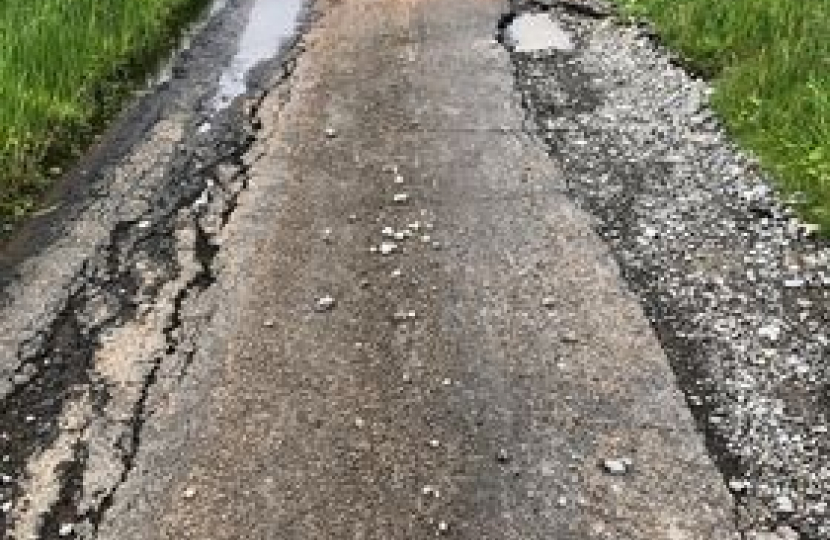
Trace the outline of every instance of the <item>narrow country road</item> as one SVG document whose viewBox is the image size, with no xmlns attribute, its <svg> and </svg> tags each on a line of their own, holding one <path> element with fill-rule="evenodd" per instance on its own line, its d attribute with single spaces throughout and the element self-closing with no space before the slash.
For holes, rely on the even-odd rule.
<svg viewBox="0 0 830 540">
<path fill-rule="evenodd" d="M 522 110 L 513 95 L 509 58 L 492 36 L 504 4 L 490 0 L 436 1 L 361 0 L 338 3 L 305 38 L 307 46 L 291 79 L 290 97 L 268 96 L 260 109 L 264 135 L 251 151 L 262 154 L 249 172 L 251 185 L 224 234 L 222 260 L 228 290 L 193 363 L 213 367 L 200 374 L 185 395 L 157 412 L 147 452 L 99 531 L 100 538 L 426 538 L 443 532 L 453 538 L 728 538 L 730 502 L 674 386 L 668 365 L 635 302 L 625 294 L 611 261 L 583 215 L 563 196 L 562 174 L 522 129 Z M 616 477 L 601 470 L 604 460 L 631 459 L 632 474 Z M 315 304 L 328 295 L 337 303 L 327 308 Z"/>
<path fill-rule="evenodd" d="M 217 114 L 201 90 L 216 72 L 256 1 L 231 0 L 210 28 L 215 43 L 194 45 L 184 74 L 124 121 L 151 118 L 117 142 L 119 154 L 82 165 L 100 176 L 72 207 L 9 248 L 27 254 L 5 260 L 0 322 L 2 365 L 3 523 L 6 539 L 418 539 L 438 536 L 474 540 L 586 539 L 701 540 L 738 538 L 735 503 L 706 436 L 696 425 L 659 337 L 592 217 L 577 205 L 569 190 L 570 164 L 553 157 L 528 112 L 529 97 L 517 91 L 516 65 L 497 35 L 512 6 L 501 0 L 319 0 L 306 7 L 300 36 L 254 76 L 248 93 Z"/>
</svg>

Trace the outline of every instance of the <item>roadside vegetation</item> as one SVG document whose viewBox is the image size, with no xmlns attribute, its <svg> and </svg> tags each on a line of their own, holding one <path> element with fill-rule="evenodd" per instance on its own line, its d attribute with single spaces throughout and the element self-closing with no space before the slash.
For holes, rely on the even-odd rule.
<svg viewBox="0 0 830 540">
<path fill-rule="evenodd" d="M 666 44 L 683 54 L 695 69 L 714 79 L 716 92 L 712 103 L 735 136 L 756 154 L 767 169 L 775 173 L 785 191 L 804 194 L 803 217 L 811 222 L 821 224 L 825 232 L 830 232 L 830 0 L 618 0 L 629 14 L 644 17 L 653 22 Z"/>
<path fill-rule="evenodd" d="M 0 0 L 0 223 L 20 217 L 33 208 L 39 195 L 47 184 L 48 172 L 79 154 L 101 127 L 104 120 L 116 112 L 135 84 L 172 44 L 177 30 L 205 4 L 207 0 Z"/>
</svg>

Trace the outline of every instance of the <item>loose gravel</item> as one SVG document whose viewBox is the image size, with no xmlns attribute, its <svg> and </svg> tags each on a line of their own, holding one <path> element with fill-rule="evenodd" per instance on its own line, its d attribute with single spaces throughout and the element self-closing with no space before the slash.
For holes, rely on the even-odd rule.
<svg viewBox="0 0 830 540">
<path fill-rule="evenodd" d="M 596 217 L 596 228 L 612 249 L 632 290 L 638 294 L 663 344 L 708 445 L 736 498 L 738 527 L 750 538 L 784 537 L 796 533 L 808 539 L 830 539 L 830 442 L 827 435 L 830 394 L 827 360 L 827 335 L 830 245 L 810 237 L 815 228 L 796 219 L 797 196 L 784 197 L 760 171 L 755 160 L 734 146 L 707 105 L 711 86 L 687 73 L 641 29 L 621 25 L 610 19 L 593 19 L 564 8 L 548 11 L 572 35 L 575 51 L 513 52 L 518 86 L 538 133 L 566 173 L 573 198 Z"/>
</svg>

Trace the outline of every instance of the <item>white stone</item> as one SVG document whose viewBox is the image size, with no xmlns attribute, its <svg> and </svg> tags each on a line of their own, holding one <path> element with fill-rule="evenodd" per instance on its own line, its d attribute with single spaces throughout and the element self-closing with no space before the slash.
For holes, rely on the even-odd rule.
<svg viewBox="0 0 830 540">
<path fill-rule="evenodd" d="M 775 497 L 774 505 L 775 503 L 775 510 L 780 513 L 784 513 L 789 514 L 795 512 L 795 507 L 793 502 L 791 498 L 785 495 Z"/>
<path fill-rule="evenodd" d="M 409 195 L 405 193 L 398 193 L 393 196 L 393 201 L 397 203 L 404 203 L 408 201 L 409 199 Z"/>
<path fill-rule="evenodd" d="M 316 309 L 319 311 L 326 311 L 331 309 L 335 306 L 336 301 L 332 296 L 327 295 L 320 298 L 316 301 Z"/>
<path fill-rule="evenodd" d="M 606 459 L 603 463 L 603 467 L 605 471 L 609 474 L 614 475 L 625 475 L 628 471 L 629 466 L 626 460 L 622 459 Z"/>
<path fill-rule="evenodd" d="M 748 482 L 744 480 L 738 480 L 734 479 L 729 481 L 728 485 L 731 491 L 738 493 L 744 492 L 749 486 Z"/>
<path fill-rule="evenodd" d="M 388 255 L 396 251 L 398 247 L 396 243 L 390 242 L 383 242 L 380 246 L 379 252 L 384 255 Z"/>
<path fill-rule="evenodd" d="M 778 340 L 780 333 L 780 327 L 773 325 L 769 325 L 759 329 L 757 334 L 761 337 L 766 338 L 772 341 Z"/>
</svg>

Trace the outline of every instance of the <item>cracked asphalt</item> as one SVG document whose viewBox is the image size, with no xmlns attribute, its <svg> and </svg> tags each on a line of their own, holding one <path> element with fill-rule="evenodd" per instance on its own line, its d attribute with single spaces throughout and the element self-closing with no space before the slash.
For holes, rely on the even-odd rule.
<svg viewBox="0 0 830 540">
<path fill-rule="evenodd" d="M 4 537 L 14 539 L 342 539 L 448 538 L 471 539 L 786 539 L 788 534 L 821 535 L 813 522 L 773 520 L 761 510 L 775 498 L 732 497 L 728 483 L 751 469 L 753 455 L 735 458 L 729 431 L 707 428 L 708 413 L 725 410 L 721 386 L 702 384 L 719 372 L 688 368 L 700 360 L 692 347 L 676 347 L 679 329 L 666 322 L 700 313 L 665 301 L 645 284 L 660 278 L 632 271 L 631 259 L 663 262 L 663 248 L 633 250 L 618 238 L 632 238 L 639 221 L 609 219 L 620 207 L 591 192 L 631 193 L 626 204 L 639 210 L 639 183 L 597 185 L 580 164 L 619 164 L 579 138 L 604 141 L 608 155 L 631 151 L 611 128 L 581 135 L 570 121 L 574 115 L 594 120 L 622 99 L 642 69 L 613 59 L 642 60 L 595 1 L 511 3 L 498 0 L 319 0 L 305 6 L 296 38 L 251 74 L 247 93 L 217 113 L 213 105 L 221 65 L 228 65 L 255 0 L 228 0 L 174 59 L 172 77 L 134 104 L 70 177 L 59 209 L 40 217 L 4 246 L 0 299 L 0 499 Z M 529 11 L 550 13 L 574 39 L 576 52 L 516 53 L 499 42 L 514 15 Z M 721 408 L 693 406 L 700 394 Z"/>
</svg>

